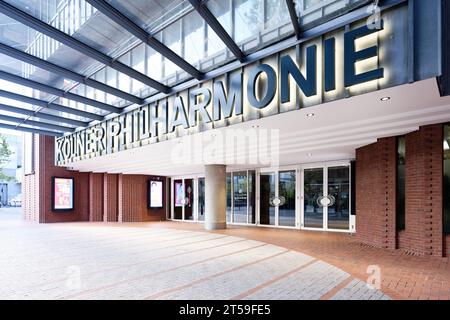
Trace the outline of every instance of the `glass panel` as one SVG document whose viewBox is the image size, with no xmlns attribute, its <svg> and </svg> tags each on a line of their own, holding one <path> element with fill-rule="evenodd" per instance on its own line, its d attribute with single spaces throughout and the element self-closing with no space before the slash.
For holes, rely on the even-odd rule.
<svg viewBox="0 0 450 320">
<path fill-rule="evenodd" d="M 227 173 L 226 178 L 226 187 L 227 191 L 226 194 L 227 200 L 227 204 L 226 221 L 229 222 L 231 221 L 232 203 L 232 192 L 231 173 Z"/>
<path fill-rule="evenodd" d="M 233 175 L 233 223 L 247 223 L 247 172 L 245 171 L 243 172 L 234 172 Z"/>
<path fill-rule="evenodd" d="M 443 146 L 444 152 L 444 178 L 443 176 L 444 184 L 444 191 L 443 195 L 444 205 L 444 219 L 443 223 L 444 227 L 444 232 L 448 234 L 450 233 L 450 125 L 444 125 L 444 142 Z"/>
<path fill-rule="evenodd" d="M 328 228 L 330 229 L 349 230 L 349 215 L 350 191 L 349 170 L 349 166 L 341 166 L 339 167 L 332 167 L 328 168 L 328 196 L 332 203 L 328 207 Z"/>
<path fill-rule="evenodd" d="M 248 223 L 253 224 L 257 223 L 256 222 L 256 208 L 255 203 L 256 199 L 256 179 L 255 181 L 256 174 L 254 170 L 250 170 L 249 172 L 248 170 L 248 200 L 249 198 L 248 207 L 248 211 L 249 219 Z"/>
<path fill-rule="evenodd" d="M 211 0 L 207 2 L 207 6 L 218 19 L 221 24 L 237 44 L 241 46 L 244 52 L 249 53 L 269 44 L 277 41 L 293 33 L 293 28 L 287 8 L 285 0 L 236 0 L 232 1 L 233 9 L 229 0 L 225 1 L 221 0 Z"/>
<path fill-rule="evenodd" d="M 198 181 L 199 185 L 198 187 L 199 191 L 198 200 L 198 220 L 200 221 L 204 221 L 205 219 L 205 178 L 199 178 Z"/>
<path fill-rule="evenodd" d="M 397 188 L 396 192 L 397 196 L 396 202 L 397 202 L 396 212 L 397 224 L 397 230 L 405 230 L 405 164 L 406 154 L 405 137 L 399 137 L 397 140 Z"/>
<path fill-rule="evenodd" d="M 193 212 L 193 199 L 194 199 L 193 195 L 194 191 L 193 186 L 193 179 L 186 179 L 184 180 L 185 188 L 185 195 L 184 216 L 184 220 L 192 220 L 194 219 Z"/>
<path fill-rule="evenodd" d="M 299 0 L 296 5 L 297 13 L 300 19 L 300 23 L 303 28 L 307 29 L 326 22 L 337 16 L 341 15 L 357 7 L 367 3 L 373 3 L 373 0 L 326 0 L 328 1 L 320 0 Z"/>
<path fill-rule="evenodd" d="M 195 64 L 205 57 L 205 24 L 203 19 L 199 15 L 196 11 L 194 11 L 183 18 L 184 47 L 184 59 L 191 64 Z"/>
<path fill-rule="evenodd" d="M 173 51 L 181 56 L 181 49 L 182 45 L 181 40 L 181 21 L 177 21 L 171 25 L 163 30 L 163 43 Z M 168 59 L 164 58 L 164 73 L 165 77 L 169 76 L 173 74 L 180 69 L 180 68 Z"/>
<path fill-rule="evenodd" d="M 174 202 L 173 218 L 179 220 L 183 219 L 182 215 L 183 207 L 185 200 L 184 201 L 185 197 L 184 187 L 182 181 L 183 180 L 174 180 Z"/>
<path fill-rule="evenodd" d="M 276 183 L 275 173 L 261 173 L 260 176 L 260 224 L 265 225 L 275 225 L 275 207 L 272 202 L 275 196 L 275 181 Z"/>
<path fill-rule="evenodd" d="M 279 206 L 279 226 L 286 226 L 295 227 L 295 216 L 296 209 L 295 205 L 296 195 L 296 172 L 294 170 L 290 171 L 279 172 L 279 195 L 280 199 L 284 198 L 284 203 Z"/>
<path fill-rule="evenodd" d="M 304 227 L 311 228 L 323 228 L 323 208 L 319 205 L 318 201 L 323 195 L 323 168 L 316 168 L 314 169 L 305 169 L 304 172 Z"/>
</svg>

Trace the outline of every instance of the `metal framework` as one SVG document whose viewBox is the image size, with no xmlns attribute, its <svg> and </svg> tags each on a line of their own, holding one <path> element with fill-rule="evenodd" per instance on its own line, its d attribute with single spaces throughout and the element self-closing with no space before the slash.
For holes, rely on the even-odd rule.
<svg viewBox="0 0 450 320">
<path fill-rule="evenodd" d="M 85 0 L 90 4 L 123 28 L 162 55 L 171 61 L 192 76 L 200 80 L 202 79 L 202 73 L 173 51 L 155 38 L 119 11 L 105 1 L 101 0 Z"/>
<path fill-rule="evenodd" d="M 7 124 L 0 122 L 0 128 L 2 128 L 12 130 L 16 130 L 25 132 L 38 134 L 43 135 L 59 137 L 63 135 L 63 133 L 43 130 L 26 127 L 21 126 L 17 126 L 17 127 L 13 125 Z"/>
<path fill-rule="evenodd" d="M 110 57 L 67 34 L 52 26 L 32 16 L 9 4 L 3 1 L 0 1 L 0 12 L 19 22 L 44 34 L 93 59 L 122 73 L 123 73 L 159 91 L 166 93 L 170 93 L 170 88 L 159 82 L 116 60 Z"/>
<path fill-rule="evenodd" d="M 86 104 L 103 110 L 115 113 L 120 113 L 122 109 L 105 103 L 82 96 L 75 94 L 56 88 L 31 80 L 12 74 L 0 70 L 0 79 L 1 79 L 24 86 L 31 88 L 54 95 L 60 97 Z"/>
<path fill-rule="evenodd" d="M 191 4 L 200 15 L 219 37 L 240 62 L 245 62 L 245 55 L 217 19 L 206 6 L 202 1 L 198 0 L 188 0 Z"/>
<path fill-rule="evenodd" d="M 76 127 L 87 127 L 90 123 L 77 120 L 67 118 L 58 116 L 51 115 L 46 113 L 38 112 L 31 110 L 12 106 L 4 104 L 0 104 L 0 110 L 29 116 L 48 120 L 57 122 L 64 123 L 75 126 Z"/>
<path fill-rule="evenodd" d="M 68 107 L 53 103 L 50 103 L 46 101 L 37 99 L 3 90 L 0 90 L 0 96 L 3 97 L 14 100 L 37 106 L 67 113 L 94 120 L 102 121 L 104 117 L 100 115 L 80 110 Z"/>
<path fill-rule="evenodd" d="M 51 124 L 45 122 L 41 122 L 27 119 L 25 118 L 21 118 L 3 115 L 0 114 L 0 120 L 11 122 L 16 122 L 22 124 L 26 124 L 31 125 L 35 127 L 39 127 L 65 132 L 74 132 L 75 128 Z"/>
<path fill-rule="evenodd" d="M 113 95 L 134 103 L 139 104 L 143 104 L 143 99 L 130 94 L 110 86 L 67 69 L 59 66 L 52 63 L 29 54 L 22 51 L 0 43 L 0 53 L 7 55 L 11 57 L 45 70 L 51 72 L 93 88 Z"/>
<path fill-rule="evenodd" d="M 293 0 L 286 0 L 286 2 L 289 13 L 294 30 L 295 36 L 296 34 L 297 39 L 300 39 L 301 37 L 301 31 L 299 22 L 299 18 L 297 15 L 295 5 Z"/>
</svg>

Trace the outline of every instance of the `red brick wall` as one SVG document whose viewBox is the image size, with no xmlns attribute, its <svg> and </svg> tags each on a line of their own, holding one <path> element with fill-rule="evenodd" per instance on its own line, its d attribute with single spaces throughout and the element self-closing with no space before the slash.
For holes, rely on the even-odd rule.
<svg viewBox="0 0 450 320">
<path fill-rule="evenodd" d="M 90 173 L 89 176 L 89 221 L 103 221 L 103 195 L 104 179 L 103 174 L 99 173 Z"/>
<path fill-rule="evenodd" d="M 103 195 L 104 205 L 103 210 L 104 208 L 104 221 L 111 222 L 117 222 L 118 220 L 118 174 L 104 174 L 104 185 L 103 189 L 104 191 Z"/>
<path fill-rule="evenodd" d="M 419 131 L 406 135 L 406 194 L 406 207 L 405 211 L 406 215 L 406 225 L 405 232 L 401 234 L 401 248 L 419 254 L 424 255 L 443 256 L 443 238 L 442 225 L 443 211 L 442 202 L 443 170 L 442 125 L 431 125 L 429 126 L 421 127 Z"/>
<path fill-rule="evenodd" d="M 396 138 L 384 138 L 373 144 L 357 149 L 356 155 L 356 236 L 358 240 L 364 243 L 378 247 L 392 249 L 396 249 L 396 220 L 395 216 L 396 200 L 395 190 L 396 184 Z"/>
<path fill-rule="evenodd" d="M 83 173 L 69 170 L 54 165 L 54 139 L 50 137 L 36 137 L 35 160 L 35 174 L 24 177 L 23 182 L 23 217 L 27 220 L 44 223 L 55 222 L 83 221 L 134 222 L 162 220 L 166 218 L 166 207 L 159 209 L 147 209 L 147 182 L 150 176 L 142 175 L 130 175 L 95 173 Z M 58 213 L 52 212 L 52 176 L 74 177 L 74 210 L 70 212 L 64 212 Z M 160 179 L 166 184 L 166 177 L 151 177 L 155 179 Z"/>
<path fill-rule="evenodd" d="M 141 175 L 122 175 L 122 218 L 124 222 L 153 221 L 165 220 L 166 216 L 166 206 L 163 208 L 155 208 L 149 209 L 147 205 L 148 198 L 147 193 L 147 183 L 149 179 L 157 179 L 163 181 L 163 190 L 165 190 L 166 180 L 164 177 L 160 177 Z M 166 204 L 166 198 L 164 194 L 163 203 Z"/>
<path fill-rule="evenodd" d="M 419 131 L 413 132 L 406 135 L 406 160 L 405 181 L 406 187 L 405 230 L 396 234 L 396 137 L 381 139 L 376 143 L 356 149 L 356 238 L 362 242 L 379 247 L 392 249 L 399 248 L 421 255 L 444 256 L 444 241 L 442 229 L 443 210 L 442 205 L 443 152 L 442 143 L 442 124 L 421 127 Z"/>
</svg>

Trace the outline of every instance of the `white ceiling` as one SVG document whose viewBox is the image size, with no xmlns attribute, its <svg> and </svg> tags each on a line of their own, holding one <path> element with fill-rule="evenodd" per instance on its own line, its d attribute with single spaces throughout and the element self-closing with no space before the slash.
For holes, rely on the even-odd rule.
<svg viewBox="0 0 450 320">
<path fill-rule="evenodd" d="M 243 156 L 248 160 L 242 165 L 228 165 L 229 169 L 270 166 L 257 161 L 249 161 L 249 155 L 264 151 L 263 147 L 243 148 L 225 148 L 220 146 L 220 138 L 229 132 L 237 129 L 252 130 L 252 126 L 258 125 L 261 133 L 275 132 L 279 132 L 279 152 L 275 153 L 281 166 L 333 160 L 341 160 L 354 158 L 356 148 L 375 142 L 378 138 L 399 135 L 418 130 L 419 126 L 450 121 L 450 97 L 440 97 L 435 78 L 424 81 L 403 85 L 358 96 L 264 118 L 192 135 L 188 137 L 174 139 L 112 154 L 72 163 L 71 170 L 132 174 L 148 174 L 172 176 L 187 174 L 201 174 L 205 163 L 224 163 L 223 158 L 203 159 L 197 157 L 203 154 L 192 149 L 188 139 L 204 139 L 209 136 L 211 141 L 200 145 L 222 151 L 228 156 L 234 157 Z M 184 158 L 179 155 L 182 150 L 194 151 L 196 161 L 192 161 L 192 157 Z M 390 100 L 383 103 L 380 99 L 388 95 Z M 314 113 L 314 117 L 307 117 L 307 113 Z M 276 145 L 269 144 L 271 148 Z"/>
</svg>

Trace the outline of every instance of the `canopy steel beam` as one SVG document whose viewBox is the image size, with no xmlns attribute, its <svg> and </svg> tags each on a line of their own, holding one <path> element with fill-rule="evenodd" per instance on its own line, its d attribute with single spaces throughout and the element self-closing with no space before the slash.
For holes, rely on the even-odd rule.
<svg viewBox="0 0 450 320">
<path fill-rule="evenodd" d="M 286 2 L 291 20 L 294 30 L 295 36 L 296 34 L 297 39 L 300 39 L 301 35 L 301 31 L 299 22 L 299 18 L 297 15 L 295 7 L 294 0 L 286 0 Z"/>
<path fill-rule="evenodd" d="M 21 118 L 3 115 L 0 114 L 0 120 L 11 122 L 17 122 L 17 125 L 25 124 L 37 127 L 40 127 L 48 129 L 61 131 L 64 132 L 74 132 L 75 130 L 74 128 L 57 125 L 31 120 L 29 120 L 25 118 Z"/>
<path fill-rule="evenodd" d="M 133 78 L 161 92 L 168 93 L 170 92 L 170 88 L 159 82 L 116 60 L 86 44 L 50 25 L 42 21 L 3 1 L 0 1 L 0 12 L 17 21 L 60 42 L 73 49 L 99 62 Z"/>
<path fill-rule="evenodd" d="M 63 133 L 59 132 L 55 132 L 37 129 L 19 126 L 16 126 L 3 123 L 0 122 L 0 128 L 2 128 L 12 130 L 21 131 L 25 132 L 34 133 L 42 135 L 52 136 L 59 137 L 63 135 Z"/>
<path fill-rule="evenodd" d="M 105 1 L 101 0 L 85 0 L 94 7 L 137 38 L 171 61 L 179 67 L 200 81 L 203 74 L 197 69 L 165 45 L 156 39 L 150 34 L 115 8 Z"/>
<path fill-rule="evenodd" d="M 217 19 L 205 5 L 199 0 L 188 0 L 194 8 L 219 37 L 240 62 L 245 62 L 245 55 Z"/>
<path fill-rule="evenodd" d="M 34 89 L 54 95 L 60 97 L 75 101 L 98 108 L 107 111 L 115 113 L 121 113 L 122 109 L 105 103 L 72 93 L 53 87 L 44 84 L 12 74 L 0 70 L 0 79 L 1 79 Z"/>
<path fill-rule="evenodd" d="M 19 50 L 0 43 L 0 53 L 10 56 L 10 57 L 24 62 L 45 70 L 88 86 L 110 94 L 140 105 L 144 100 L 140 98 L 95 80 L 49 62 Z"/>
<path fill-rule="evenodd" d="M 90 124 L 88 122 L 84 122 L 72 119 L 64 118 L 65 117 L 56 116 L 44 113 L 12 106 L 4 104 L 0 104 L 0 110 L 34 117 L 53 121 L 57 122 L 64 123 L 78 127 L 86 127 Z"/>
<path fill-rule="evenodd" d="M 47 101 L 37 99 L 3 90 L 0 90 L 0 96 L 6 98 L 14 100 L 23 102 L 29 104 L 38 106 L 71 114 L 90 119 L 100 121 L 104 120 L 104 117 L 100 115 L 72 108 L 57 104 L 47 102 Z"/>
</svg>

